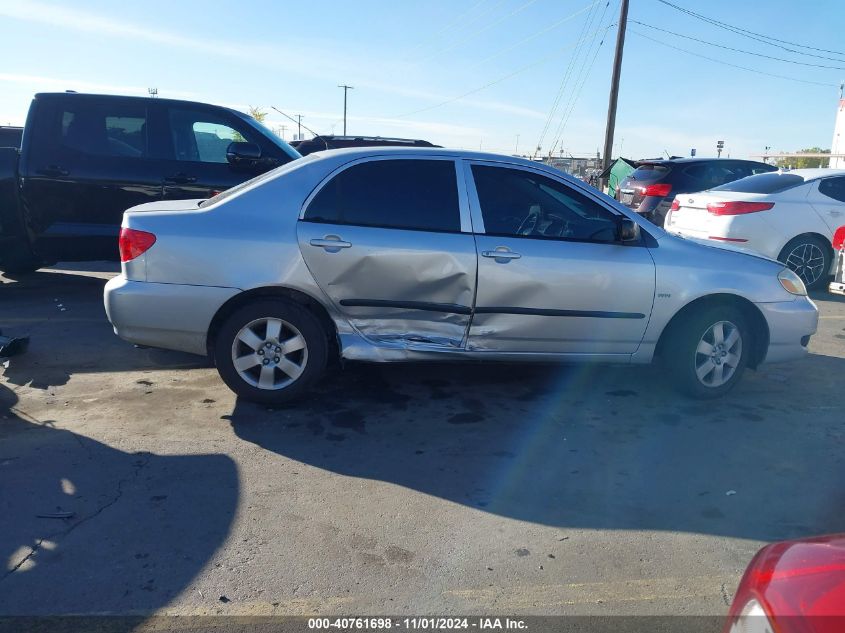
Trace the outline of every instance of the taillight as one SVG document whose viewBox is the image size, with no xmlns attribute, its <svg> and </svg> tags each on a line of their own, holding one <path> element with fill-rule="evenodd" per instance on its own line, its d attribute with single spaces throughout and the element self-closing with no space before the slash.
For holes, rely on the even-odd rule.
<svg viewBox="0 0 845 633">
<path fill-rule="evenodd" d="M 121 262 L 127 262 L 134 259 L 148 250 L 156 242 L 156 236 L 151 233 L 134 229 L 121 227 L 119 237 L 119 249 Z"/>
<path fill-rule="evenodd" d="M 785 633 L 812 631 L 816 633 L 841 633 L 845 614 L 845 536 L 841 534 L 769 545 L 760 550 L 750 563 L 738 587 L 723 632 L 730 633 L 741 631 L 761 631 L 769 630 Z"/>
<path fill-rule="evenodd" d="M 676 211 L 680 208 L 680 204 L 679 199 L 675 198 L 672 203 L 670 209 L 670 211 Z"/>
<path fill-rule="evenodd" d="M 753 213 L 772 209 L 775 203 L 733 201 L 726 202 L 716 202 L 707 204 L 707 209 L 709 213 L 719 216 L 730 215 L 737 215 Z"/>
<path fill-rule="evenodd" d="M 845 226 L 841 226 L 835 231 L 832 242 L 834 250 L 838 250 L 842 248 L 845 243 Z"/>
<path fill-rule="evenodd" d="M 664 197 L 669 195 L 672 189 L 672 185 L 667 183 L 646 185 L 639 188 L 641 195 L 646 196 L 653 196 Z"/>
</svg>

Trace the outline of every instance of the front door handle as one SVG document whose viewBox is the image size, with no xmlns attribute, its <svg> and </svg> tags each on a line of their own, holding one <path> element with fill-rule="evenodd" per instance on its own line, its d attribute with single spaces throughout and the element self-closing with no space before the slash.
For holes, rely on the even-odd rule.
<svg viewBox="0 0 845 633">
<path fill-rule="evenodd" d="M 37 174 L 49 177 L 65 177 L 69 175 L 69 171 L 57 165 L 52 164 L 45 167 L 41 168 L 37 170 Z"/>
<path fill-rule="evenodd" d="M 504 247 L 499 247 L 495 250 L 482 252 L 483 257 L 495 259 L 498 263 L 506 263 L 507 261 L 521 258 L 521 254 L 502 248 Z"/>
<path fill-rule="evenodd" d="M 180 172 L 164 178 L 165 183 L 172 184 L 187 184 L 195 182 L 197 179 L 182 172 Z"/>
<path fill-rule="evenodd" d="M 328 235 L 321 239 L 313 239 L 309 242 L 312 246 L 324 248 L 326 252 L 334 253 L 338 252 L 342 249 L 349 248 L 353 245 L 350 242 L 344 241 L 338 236 L 334 235 Z"/>
<path fill-rule="evenodd" d="M 828 213 L 832 216 L 837 217 L 842 215 L 842 212 L 837 210 L 829 210 Z"/>
</svg>

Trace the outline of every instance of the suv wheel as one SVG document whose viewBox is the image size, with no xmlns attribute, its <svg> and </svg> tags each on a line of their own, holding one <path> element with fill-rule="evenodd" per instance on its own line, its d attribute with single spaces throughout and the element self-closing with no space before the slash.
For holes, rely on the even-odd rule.
<svg viewBox="0 0 845 633">
<path fill-rule="evenodd" d="M 326 334 L 318 319 L 306 309 L 290 301 L 269 299 L 255 302 L 239 309 L 226 319 L 219 331 L 214 344 L 214 359 L 221 378 L 238 395 L 245 399 L 266 404 L 279 404 L 300 397 L 323 373 L 326 367 L 328 346 Z"/>
<path fill-rule="evenodd" d="M 732 306 L 713 306 L 693 315 L 675 329 L 667 342 L 668 365 L 677 386 L 688 395 L 700 398 L 714 398 L 725 394 L 733 388 L 740 378 L 746 366 L 751 347 L 751 338 L 744 316 L 740 310 Z"/>
<path fill-rule="evenodd" d="M 823 285 L 826 281 L 830 271 L 832 263 L 831 254 L 827 244 L 814 236 L 800 236 L 790 241 L 783 249 L 778 257 L 778 259 L 797 274 L 802 280 L 808 289 L 815 289 Z"/>
</svg>

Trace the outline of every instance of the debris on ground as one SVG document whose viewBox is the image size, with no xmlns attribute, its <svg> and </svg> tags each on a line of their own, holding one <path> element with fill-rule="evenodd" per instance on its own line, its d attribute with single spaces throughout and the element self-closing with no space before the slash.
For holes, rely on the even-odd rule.
<svg viewBox="0 0 845 633">
<path fill-rule="evenodd" d="M 727 497 L 728 496 L 732 496 L 737 494 L 738 493 L 734 490 L 729 490 L 725 493 Z"/>
<path fill-rule="evenodd" d="M 28 347 L 29 341 L 29 336 L 19 337 L 13 337 L 3 336 L 0 329 L 0 357 L 9 357 L 24 353 Z"/>
<path fill-rule="evenodd" d="M 52 513 L 45 513 L 36 515 L 37 518 L 62 519 L 72 518 L 75 514 L 75 512 L 56 512 Z"/>
</svg>

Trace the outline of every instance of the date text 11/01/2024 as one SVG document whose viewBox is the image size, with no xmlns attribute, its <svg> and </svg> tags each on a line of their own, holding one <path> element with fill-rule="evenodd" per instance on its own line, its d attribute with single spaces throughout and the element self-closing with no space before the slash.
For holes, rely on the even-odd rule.
<svg viewBox="0 0 845 633">
<path fill-rule="evenodd" d="M 329 630 L 333 629 L 348 630 L 386 630 L 394 628 L 398 629 L 421 630 L 470 629 L 489 630 L 517 630 L 526 629 L 527 625 L 524 620 L 508 618 L 486 617 L 467 618 L 463 617 L 452 618 L 446 617 L 414 617 L 394 619 L 388 618 L 344 617 L 346 618 L 308 618 L 308 630 Z"/>
</svg>

